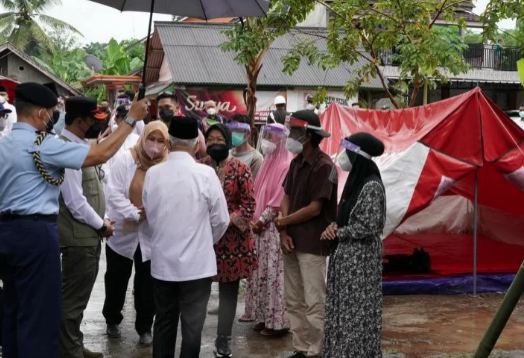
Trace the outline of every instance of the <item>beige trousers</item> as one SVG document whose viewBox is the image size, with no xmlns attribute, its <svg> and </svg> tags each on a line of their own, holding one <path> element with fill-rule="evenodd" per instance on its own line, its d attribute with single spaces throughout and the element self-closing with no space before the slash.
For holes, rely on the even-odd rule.
<svg viewBox="0 0 524 358">
<path fill-rule="evenodd" d="M 284 293 L 293 336 L 293 347 L 295 351 L 300 351 L 310 357 L 321 357 L 324 335 L 324 322 L 326 287 L 326 257 L 311 254 L 296 252 L 283 256 L 284 264 L 285 288 Z"/>
</svg>

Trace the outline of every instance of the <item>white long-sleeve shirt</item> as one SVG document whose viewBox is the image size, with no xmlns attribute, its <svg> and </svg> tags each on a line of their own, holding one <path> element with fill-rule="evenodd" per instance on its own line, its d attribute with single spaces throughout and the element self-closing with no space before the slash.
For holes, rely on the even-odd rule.
<svg viewBox="0 0 524 358">
<path fill-rule="evenodd" d="M 103 180 L 104 185 L 107 185 L 109 181 L 109 177 L 111 176 L 111 171 L 113 166 L 115 162 L 123 153 L 128 152 L 130 148 L 134 147 L 138 141 L 140 137 L 138 134 L 132 132 L 128 135 L 123 144 L 118 150 L 116 154 L 112 157 L 104 164 L 103 164 L 101 168 L 104 173 Z M 108 190 L 105 191 L 106 197 L 109 195 Z"/>
<path fill-rule="evenodd" d="M 60 189 L 65 204 L 71 213 L 74 219 L 91 227 L 97 230 L 103 226 L 104 221 L 89 204 L 83 193 L 82 182 L 82 170 L 65 169 L 65 179 Z M 89 145 L 89 141 L 81 139 L 66 129 L 62 130 L 62 136 L 63 136 L 72 142 L 76 143 Z"/>
<path fill-rule="evenodd" d="M 175 282 L 195 280 L 216 275 L 217 271 L 215 252 L 213 246 L 225 233 L 229 225 L 229 215 L 223 190 L 215 171 L 209 167 L 198 163 L 186 152 L 171 152 L 167 161 L 149 169 L 146 175 L 143 193 L 143 202 L 151 231 L 151 275 L 158 280 Z"/>
<path fill-rule="evenodd" d="M 143 261 L 147 261 L 146 258 L 150 257 L 149 239 L 144 231 L 147 227 L 147 221 L 138 224 L 140 219 L 139 210 L 129 199 L 129 191 L 130 185 L 136 170 L 136 163 L 130 151 L 122 153 L 114 163 L 106 192 L 109 194 L 106 198 L 108 216 L 115 221 L 115 234 L 107 243 L 115 252 L 132 260 L 139 243 L 141 247 Z M 136 226 L 135 230 L 126 229 L 124 234 L 124 220 Z"/>
</svg>

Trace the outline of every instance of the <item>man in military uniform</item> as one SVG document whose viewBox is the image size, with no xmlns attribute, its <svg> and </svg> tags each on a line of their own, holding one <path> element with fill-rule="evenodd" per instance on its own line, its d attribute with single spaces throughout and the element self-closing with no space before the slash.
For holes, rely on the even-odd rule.
<svg viewBox="0 0 524 358">
<path fill-rule="evenodd" d="M 62 255 L 62 306 L 59 358 L 102 358 L 104 354 L 91 352 L 83 346 L 83 335 L 80 329 L 84 311 L 87 306 L 98 272 L 101 249 L 101 238 L 112 237 L 114 228 L 108 219 L 104 220 L 105 210 L 105 199 L 100 177 L 101 173 L 99 167 L 87 167 L 80 170 L 66 169 L 64 182 L 62 186 L 59 201 L 60 208 L 58 222 Z M 63 141 L 89 145 L 88 139 L 96 139 L 103 128 L 107 113 L 99 107 L 94 99 L 82 97 L 71 97 L 65 103 L 66 114 L 65 119 L 65 128 L 60 136 Z"/>
<path fill-rule="evenodd" d="M 148 113 L 147 99 L 133 103 L 125 125 L 121 125 L 109 138 L 99 145 L 93 146 L 62 141 L 52 135 L 47 135 L 52 129 L 54 108 L 57 104 L 57 97 L 51 90 L 37 83 L 25 83 L 17 86 L 15 90 L 16 98 L 15 105 L 18 115 L 18 122 L 14 124 L 11 135 L 0 138 L 0 278 L 3 282 L 4 298 L 3 357 L 32 358 L 57 358 L 60 329 L 60 301 L 61 277 L 59 235 L 57 223 L 59 208 L 58 199 L 64 173 L 63 168 L 78 169 L 102 164 L 113 156 L 133 129 L 136 120 L 142 120 Z"/>
</svg>

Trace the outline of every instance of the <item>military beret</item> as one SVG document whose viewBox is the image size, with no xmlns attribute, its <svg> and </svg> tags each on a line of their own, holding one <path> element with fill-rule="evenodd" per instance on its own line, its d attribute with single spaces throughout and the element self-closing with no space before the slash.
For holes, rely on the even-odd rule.
<svg viewBox="0 0 524 358">
<path fill-rule="evenodd" d="M 48 87 L 46 88 L 50 89 L 58 98 L 59 94 L 55 83 L 52 82 L 50 83 L 43 84 L 43 86 Z"/>
<path fill-rule="evenodd" d="M 87 117 L 89 116 L 101 121 L 107 117 L 107 113 L 100 108 L 97 104 L 96 100 L 92 98 L 84 97 L 71 97 L 65 100 L 65 108 L 66 114 L 70 117 L 76 118 L 81 117 Z"/>
<path fill-rule="evenodd" d="M 57 96 L 53 92 L 53 91 L 41 84 L 30 82 L 20 84 L 15 87 L 15 93 L 16 99 L 33 104 L 33 105 L 45 108 L 54 108 L 57 104 Z"/>
</svg>

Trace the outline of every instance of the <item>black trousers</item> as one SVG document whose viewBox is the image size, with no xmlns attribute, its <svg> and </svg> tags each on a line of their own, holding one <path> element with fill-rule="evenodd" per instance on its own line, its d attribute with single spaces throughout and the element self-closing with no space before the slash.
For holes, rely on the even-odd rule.
<svg viewBox="0 0 524 358">
<path fill-rule="evenodd" d="M 224 336 L 228 337 L 231 336 L 233 324 L 235 318 L 237 305 L 240 281 L 235 281 L 231 282 L 219 282 L 219 308 L 217 332 L 217 336 Z"/>
<path fill-rule="evenodd" d="M 0 289 L 0 348 L 2 345 L 2 334 L 3 316 L 2 301 L 3 291 L 1 287 Z"/>
<path fill-rule="evenodd" d="M 153 286 L 151 274 L 151 261 L 142 262 L 142 256 L 140 246 L 138 246 L 134 256 L 134 260 L 132 260 L 120 255 L 106 245 L 106 251 L 107 269 L 105 275 L 105 300 L 103 309 L 103 313 L 107 324 L 119 324 L 123 321 L 123 316 L 121 312 L 124 307 L 128 283 L 132 273 L 133 261 L 135 266 L 134 287 L 134 304 L 136 312 L 135 328 L 138 334 L 151 333 L 155 312 L 155 305 L 153 293 Z"/>
<path fill-rule="evenodd" d="M 192 281 L 176 282 L 169 282 L 158 280 L 153 278 L 154 296 L 157 309 L 154 326 L 153 349 L 153 358 L 173 358 L 175 353 L 175 349 L 177 334 L 178 321 L 181 320 L 182 343 L 181 348 L 180 358 L 199 358 L 202 332 L 207 312 L 206 312 L 211 290 L 211 278 L 206 278 Z"/>
</svg>

